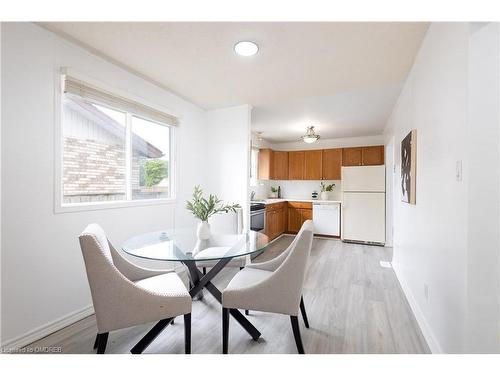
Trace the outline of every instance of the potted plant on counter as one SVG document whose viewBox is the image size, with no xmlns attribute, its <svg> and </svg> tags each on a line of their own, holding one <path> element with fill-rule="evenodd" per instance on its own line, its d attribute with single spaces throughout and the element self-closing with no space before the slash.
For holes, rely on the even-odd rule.
<svg viewBox="0 0 500 375">
<path fill-rule="evenodd" d="M 332 192 L 335 185 L 334 183 L 330 184 L 326 184 L 323 182 L 320 183 L 321 187 L 321 191 L 320 198 L 322 200 L 329 200 L 330 198 L 330 192 Z"/>
<path fill-rule="evenodd" d="M 271 188 L 270 198 L 277 198 L 278 196 L 278 188 L 273 186 L 271 186 L 270 190 Z"/>
<path fill-rule="evenodd" d="M 237 209 L 242 207 L 238 204 L 225 204 L 215 195 L 210 194 L 207 198 L 203 197 L 203 191 L 199 186 L 195 186 L 193 193 L 192 200 L 186 202 L 186 209 L 192 213 L 200 222 L 197 228 L 197 235 L 200 240 L 205 240 L 210 238 L 210 226 L 207 219 L 214 215 L 220 213 L 236 212 Z"/>
</svg>

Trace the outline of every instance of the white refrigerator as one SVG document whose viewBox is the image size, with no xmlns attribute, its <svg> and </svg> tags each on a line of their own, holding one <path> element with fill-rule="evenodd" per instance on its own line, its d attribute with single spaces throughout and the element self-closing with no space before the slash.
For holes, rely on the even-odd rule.
<svg viewBox="0 0 500 375">
<path fill-rule="evenodd" d="M 342 167 L 342 190 L 343 194 L 342 205 L 342 240 L 347 241 L 361 242 L 384 245 L 385 241 L 385 165 L 379 166 L 366 166 Z"/>
</svg>

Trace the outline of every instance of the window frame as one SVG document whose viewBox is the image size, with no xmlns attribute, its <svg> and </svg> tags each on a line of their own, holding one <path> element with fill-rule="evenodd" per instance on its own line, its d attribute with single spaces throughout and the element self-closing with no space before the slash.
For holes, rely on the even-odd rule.
<svg viewBox="0 0 500 375">
<path fill-rule="evenodd" d="M 54 106 L 54 120 L 55 125 L 54 138 L 54 213 L 60 213 L 132 207 L 175 204 L 177 201 L 176 197 L 177 189 L 177 153 L 178 151 L 176 146 L 177 132 L 176 126 L 162 124 L 131 112 L 123 111 L 126 116 L 125 156 L 126 172 L 125 182 L 126 194 L 126 200 L 94 202 L 72 203 L 63 203 L 63 115 L 63 104 L 64 94 L 61 89 L 64 83 L 65 68 L 56 71 L 55 81 Z M 169 198 L 163 198 L 139 199 L 132 200 L 130 188 L 131 172 L 131 161 L 132 145 L 130 141 L 132 133 L 132 117 L 134 116 L 169 128 Z M 102 89 L 122 97 L 137 101 L 149 106 L 158 108 L 158 105 L 153 106 L 142 99 L 135 97 L 129 93 L 117 90 L 87 77 L 85 77 L 72 71 L 71 75 Z M 165 112 L 171 114 L 172 112 L 165 109 L 160 109 Z M 110 108 L 109 106 L 102 104 L 98 104 L 105 107 Z"/>
<path fill-rule="evenodd" d="M 250 187 L 255 187 L 259 185 L 258 171 L 259 167 L 259 154 L 260 150 L 258 147 L 252 146 L 251 145 L 250 152 L 250 176 L 249 183 Z M 256 154 L 255 161 L 255 165 L 254 165 L 253 161 L 253 157 L 254 151 Z M 254 177 L 253 173 L 254 171 L 255 175 Z M 255 170 L 254 169 L 255 166 Z"/>
</svg>

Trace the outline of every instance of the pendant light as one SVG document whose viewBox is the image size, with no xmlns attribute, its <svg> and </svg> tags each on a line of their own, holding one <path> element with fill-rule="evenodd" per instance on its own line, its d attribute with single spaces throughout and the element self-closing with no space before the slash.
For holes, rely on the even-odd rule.
<svg viewBox="0 0 500 375">
<path fill-rule="evenodd" d="M 320 137 L 320 136 L 315 134 L 314 130 L 314 126 L 309 126 L 311 127 L 307 127 L 307 129 L 306 134 L 301 137 L 302 141 L 306 143 L 313 143 L 317 141 Z"/>
</svg>

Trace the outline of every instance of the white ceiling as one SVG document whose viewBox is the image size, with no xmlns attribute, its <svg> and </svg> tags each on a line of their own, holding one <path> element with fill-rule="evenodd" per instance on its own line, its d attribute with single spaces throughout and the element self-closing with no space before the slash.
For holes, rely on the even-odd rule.
<svg viewBox="0 0 500 375">
<path fill-rule="evenodd" d="M 159 23 L 74 22 L 68 23 L 45 23 L 41 25 L 81 44 L 97 54 L 104 56 L 207 109 L 243 104 L 252 104 L 255 130 L 263 130 L 270 139 L 284 141 L 297 136 L 293 129 L 305 129 L 307 121 L 315 122 L 323 137 L 349 136 L 378 134 L 395 102 L 400 87 L 408 73 L 427 28 L 428 23 L 342 23 L 338 22 L 318 23 L 201 23 Z M 240 40 L 252 40 L 258 43 L 260 50 L 254 57 L 239 57 L 233 51 L 233 45 Z"/>
<path fill-rule="evenodd" d="M 259 106 L 252 111 L 252 131 L 261 132 L 264 139 L 270 142 L 288 142 L 298 140 L 305 134 L 306 126 L 315 125 L 315 132 L 325 139 L 378 135 L 380 135 L 392 110 L 401 90 L 401 84 L 393 84 L 377 88 L 354 90 L 331 96 L 314 97 L 290 101 L 279 105 Z"/>
</svg>

